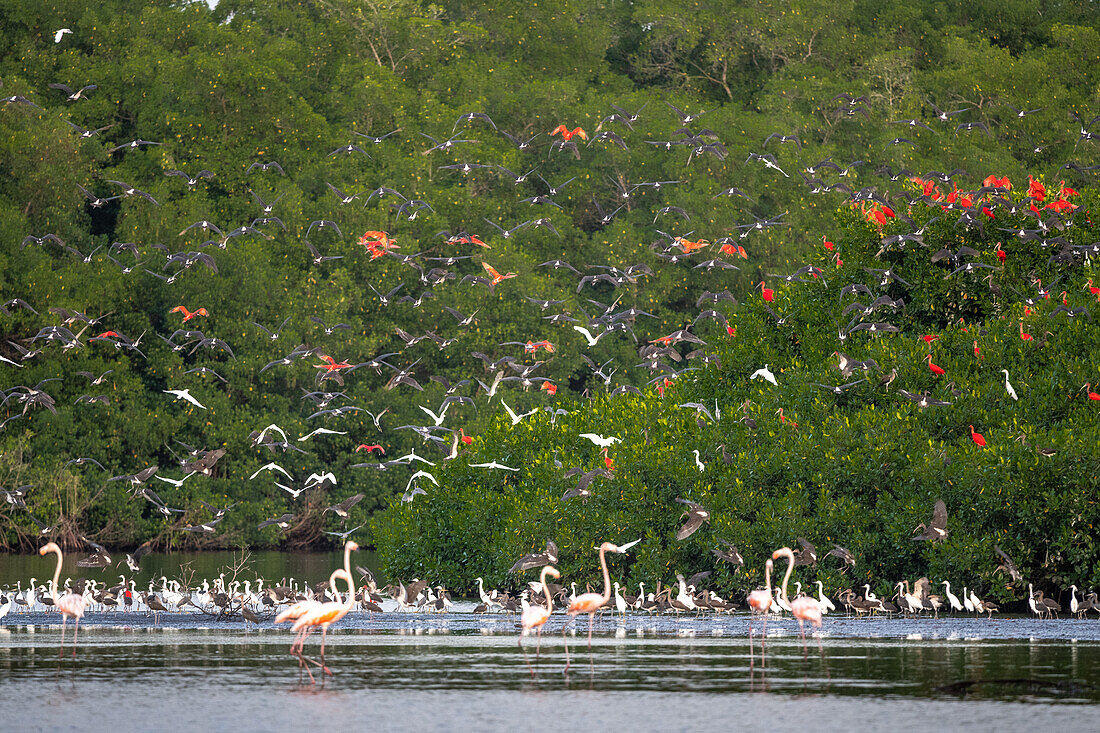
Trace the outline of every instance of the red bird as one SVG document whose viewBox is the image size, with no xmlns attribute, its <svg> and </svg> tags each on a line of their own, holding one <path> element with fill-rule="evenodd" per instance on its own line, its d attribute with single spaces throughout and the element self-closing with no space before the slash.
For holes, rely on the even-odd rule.
<svg viewBox="0 0 1100 733">
<path fill-rule="evenodd" d="M 183 314 L 184 318 L 184 322 L 186 322 L 197 316 L 208 316 L 208 312 L 205 308 L 201 307 L 195 311 L 189 311 L 184 305 L 178 305 L 169 312 L 174 313 L 179 312 Z"/>
<path fill-rule="evenodd" d="M 920 338 L 924 341 L 929 344 L 933 341 L 939 338 L 939 335 L 922 335 Z"/>
<path fill-rule="evenodd" d="M 1091 383 L 1087 383 L 1082 387 L 1082 391 L 1087 389 L 1087 396 L 1089 400 L 1100 401 L 1100 394 L 1097 393 L 1091 390 Z"/>
<path fill-rule="evenodd" d="M 1032 335 L 1024 331 L 1022 321 L 1019 325 L 1019 331 L 1021 340 L 1028 341 L 1032 340 Z"/>
<path fill-rule="evenodd" d="M 1002 243 L 998 242 L 995 249 L 995 253 L 998 259 L 1001 263 L 1005 262 L 1007 256 L 1002 247 Z"/>
<path fill-rule="evenodd" d="M 980 350 L 978 344 L 978 343 L 975 339 L 973 343 L 974 356 L 977 358 L 981 358 L 980 354 Z"/>
<path fill-rule="evenodd" d="M 985 448 L 987 444 L 985 439 L 983 435 L 975 431 L 973 425 L 970 425 L 971 437 L 974 443 L 980 447 Z"/>
<path fill-rule="evenodd" d="M 945 374 L 945 370 L 939 366 L 932 363 L 932 355 L 928 354 L 926 357 L 931 371 L 938 376 L 941 376 Z"/>
<path fill-rule="evenodd" d="M 385 455 L 385 451 L 383 447 L 379 444 L 370 445 L 366 444 L 361 444 L 356 447 L 355 452 L 359 452 L 364 449 L 368 450 L 368 453 L 373 453 L 377 449 L 381 455 Z"/>
<path fill-rule="evenodd" d="M 569 141 L 573 136 L 577 136 L 584 140 L 588 139 L 586 132 L 580 127 L 573 128 L 572 130 L 568 129 L 564 124 L 560 124 L 550 132 L 550 137 L 560 133 L 562 137 L 565 141 Z"/>
<path fill-rule="evenodd" d="M 331 356 L 320 354 L 318 357 L 329 363 L 313 365 L 317 368 L 323 369 L 330 372 L 352 367 L 352 364 L 345 362 L 338 362 Z"/>
<path fill-rule="evenodd" d="M 774 290 L 770 288 L 766 288 L 764 281 L 759 284 L 762 290 L 762 296 L 766 302 L 773 302 L 774 298 Z"/>
<path fill-rule="evenodd" d="M 603 448 L 602 450 L 604 457 L 605 466 L 607 470 L 614 471 L 615 469 L 613 460 L 609 457 L 607 452 L 608 448 Z"/>
<path fill-rule="evenodd" d="M 540 389 L 547 392 L 551 396 L 555 395 L 557 391 L 558 387 L 549 381 L 545 380 L 540 388 Z"/>
</svg>

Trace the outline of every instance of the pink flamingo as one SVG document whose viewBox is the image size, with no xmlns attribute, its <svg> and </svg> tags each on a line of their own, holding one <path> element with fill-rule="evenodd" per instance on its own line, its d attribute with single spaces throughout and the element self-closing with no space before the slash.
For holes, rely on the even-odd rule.
<svg viewBox="0 0 1100 733">
<path fill-rule="evenodd" d="M 280 612 L 273 621 L 277 624 L 289 621 L 296 621 L 320 606 L 322 602 L 312 599 L 297 602 Z M 302 654 L 302 648 L 306 637 L 311 629 L 303 628 L 297 632 L 290 648 L 290 655 L 298 657 L 301 677 L 301 669 L 306 666 L 306 660 Z M 342 568 L 334 570 L 329 579 L 329 587 L 335 588 L 336 577 L 348 577 Z M 306 667 L 312 681 L 312 672 Z M 307 660 L 311 663 L 320 664 L 312 660 Z"/>
<path fill-rule="evenodd" d="M 747 602 L 750 608 L 749 634 L 750 638 L 750 667 L 752 666 L 754 657 L 752 646 L 753 633 L 752 626 L 752 617 L 758 613 L 763 614 L 764 618 L 764 625 L 762 635 L 762 665 L 764 661 L 764 646 L 766 634 L 767 615 L 774 602 L 772 596 L 770 582 L 770 577 L 773 567 L 773 561 L 769 558 L 765 564 L 765 588 L 752 591 L 747 597 Z"/>
<path fill-rule="evenodd" d="M 544 566 L 540 576 L 541 585 L 546 598 L 546 608 L 539 605 L 530 605 L 524 610 L 521 618 L 522 630 L 516 643 L 522 648 L 523 633 L 535 628 L 537 632 L 536 663 L 538 663 L 541 641 L 541 630 L 549 618 L 552 612 L 552 598 L 548 588 L 546 579 L 548 575 L 555 578 L 560 578 L 560 571 L 550 566 Z M 533 676 L 534 670 L 530 669 Z"/>
<path fill-rule="evenodd" d="M 610 579 L 605 554 L 608 551 L 620 553 L 624 551 L 611 542 L 603 542 L 599 549 L 599 556 L 604 582 L 604 590 L 602 594 L 592 593 L 586 593 L 576 597 L 566 609 L 566 613 L 573 618 L 582 613 L 587 613 L 589 617 L 588 648 L 591 649 L 592 628 L 595 613 L 609 602 L 611 595 Z M 568 653 L 568 647 L 566 642 L 566 666 L 562 673 L 567 673 L 570 665 Z M 563 641 L 565 638 L 565 629 L 563 625 Z"/>
<path fill-rule="evenodd" d="M 342 575 L 348 584 L 349 599 L 346 603 L 338 601 L 323 603 L 307 612 L 296 621 L 291 630 L 297 631 L 310 630 L 317 627 L 322 628 L 322 635 L 320 651 L 320 664 L 323 684 L 325 674 L 332 674 L 325 664 L 325 640 L 328 627 L 338 621 L 351 611 L 356 603 L 354 581 L 350 571 L 350 551 L 360 549 L 356 542 L 349 541 L 345 543 L 344 564 Z M 305 644 L 303 638 L 300 648 Z M 334 574 L 331 579 L 336 579 Z"/>
<path fill-rule="evenodd" d="M 62 565 L 62 550 L 56 543 L 50 542 L 39 549 L 39 554 L 43 556 L 51 552 L 57 553 L 57 562 L 50 593 L 56 609 L 62 614 L 63 623 L 59 653 L 59 659 L 62 657 L 65 631 L 68 617 L 73 617 L 76 624 L 72 644 L 72 655 L 75 659 L 76 646 L 80 620 L 84 614 L 86 602 L 82 595 L 70 592 L 58 598 L 57 591 Z"/>
<path fill-rule="evenodd" d="M 791 613 L 799 622 L 804 654 L 806 658 L 806 648 L 804 630 L 804 623 L 809 622 L 817 628 L 822 627 L 822 616 L 819 604 L 811 596 L 803 596 L 796 598 L 793 602 L 788 599 L 787 592 L 787 583 L 792 572 L 795 560 L 793 551 L 787 547 L 783 547 L 773 553 L 773 560 L 784 556 L 788 561 L 788 566 L 783 580 L 781 593 L 783 600 L 787 602 L 791 609 Z"/>
</svg>

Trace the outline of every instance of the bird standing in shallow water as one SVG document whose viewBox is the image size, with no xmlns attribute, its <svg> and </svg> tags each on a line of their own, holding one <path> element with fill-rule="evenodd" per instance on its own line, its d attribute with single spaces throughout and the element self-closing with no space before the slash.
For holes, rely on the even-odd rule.
<svg viewBox="0 0 1100 733">
<path fill-rule="evenodd" d="M 525 608 L 521 617 L 522 631 L 516 643 L 522 648 L 522 639 L 524 634 L 533 628 L 537 631 L 536 664 L 538 663 L 541 643 L 541 630 L 549 618 L 552 612 L 552 598 L 548 588 L 546 579 L 548 575 L 555 578 L 561 577 L 558 570 L 548 565 L 543 567 L 540 576 L 541 586 L 546 599 L 546 606 L 536 605 L 530 605 Z M 528 663 L 532 677 L 535 673 Z"/>
<path fill-rule="evenodd" d="M 60 597 L 56 594 L 62 565 L 62 550 L 55 542 L 50 542 L 39 549 L 39 554 L 43 556 L 51 552 L 57 554 L 57 563 L 50 592 L 54 607 L 62 614 L 63 624 L 59 649 L 59 660 L 63 653 L 65 628 L 68 618 L 72 617 L 75 621 L 75 626 L 72 644 L 72 655 L 75 659 L 76 646 L 80 620 L 84 614 L 86 602 L 83 596 L 72 592 L 67 593 Z"/>
<path fill-rule="evenodd" d="M 609 551 L 620 553 L 624 551 L 611 542 L 603 542 L 599 549 L 599 556 L 604 582 L 604 590 L 602 594 L 592 593 L 586 593 L 576 597 L 566 609 L 566 613 L 573 618 L 582 613 L 588 614 L 589 621 L 588 646 L 591 650 L 591 639 L 593 622 L 595 613 L 609 602 L 611 595 L 611 586 L 605 554 Z M 569 667 L 568 648 L 566 644 L 566 666 L 562 673 L 568 673 Z M 563 626 L 563 641 L 565 638 L 565 630 Z"/>
</svg>

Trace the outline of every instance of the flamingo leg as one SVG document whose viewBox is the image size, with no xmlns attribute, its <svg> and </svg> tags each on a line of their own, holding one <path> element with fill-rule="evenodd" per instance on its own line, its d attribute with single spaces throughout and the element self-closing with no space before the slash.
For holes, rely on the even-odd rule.
<svg viewBox="0 0 1100 733">
<path fill-rule="evenodd" d="M 566 663 L 565 667 L 563 671 L 563 675 L 567 675 L 570 667 L 570 660 L 567 640 L 566 633 L 566 625 L 563 625 L 563 641 L 565 652 Z"/>
<path fill-rule="evenodd" d="M 327 627 L 322 627 L 321 651 L 320 658 L 320 664 L 322 675 L 322 687 L 324 684 L 324 675 L 334 676 L 329 668 L 325 664 L 325 642 L 327 631 Z"/>
<path fill-rule="evenodd" d="M 72 658 L 75 659 L 77 638 L 79 630 L 79 625 L 80 619 L 78 616 L 75 620 L 75 625 L 73 639 L 71 644 L 72 648 Z"/>
<path fill-rule="evenodd" d="M 828 665 L 827 661 L 824 657 L 823 653 L 823 649 L 821 640 L 820 635 L 816 637 L 819 649 L 819 656 L 825 669 L 827 678 L 829 680 L 831 680 L 831 676 Z"/>
<path fill-rule="evenodd" d="M 67 617 L 63 615 L 63 625 L 61 635 L 61 639 L 59 649 L 59 653 L 58 658 L 61 659 L 63 655 L 63 650 L 65 631 L 66 626 L 67 622 Z"/>
<path fill-rule="evenodd" d="M 749 631 L 750 653 L 750 675 L 754 668 L 754 659 L 755 657 L 753 647 L 753 634 L 752 619 L 754 614 L 750 609 Z"/>
<path fill-rule="evenodd" d="M 804 654 L 804 663 L 807 659 L 807 649 L 805 640 L 804 625 L 803 621 L 799 618 L 800 631 L 800 635 L 802 643 Z"/>
<path fill-rule="evenodd" d="M 591 644 L 593 628 L 594 616 L 594 612 L 589 614 L 589 619 L 588 642 L 588 648 L 591 652 Z"/>
<path fill-rule="evenodd" d="M 761 641 L 761 653 L 762 667 L 766 666 L 765 652 L 766 648 L 766 640 L 767 618 L 768 611 L 765 609 L 764 616 L 763 627 Z"/>
<path fill-rule="evenodd" d="M 517 640 L 517 644 L 519 648 L 523 651 L 524 657 L 530 673 L 533 678 L 535 676 L 535 672 L 530 663 L 528 654 L 526 650 L 522 644 L 523 632 L 522 630 Z"/>
</svg>

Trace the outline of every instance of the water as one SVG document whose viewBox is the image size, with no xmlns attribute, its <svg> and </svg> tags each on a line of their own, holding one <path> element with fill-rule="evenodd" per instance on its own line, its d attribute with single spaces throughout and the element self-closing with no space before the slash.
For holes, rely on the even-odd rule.
<svg viewBox="0 0 1100 733">
<path fill-rule="evenodd" d="M 719 730 L 767 719 L 769 729 L 849 730 L 858 720 L 861 730 L 896 730 L 900 726 L 987 730 L 1002 726 L 1067 725 L 1073 730 L 1095 730 L 1100 692 L 1100 622 L 1095 620 L 975 619 L 866 620 L 827 618 L 820 641 L 810 637 L 805 657 L 795 621 L 771 620 L 766 645 L 766 668 L 760 666 L 759 630 L 751 669 L 745 614 L 717 619 L 632 617 L 598 621 L 591 652 L 587 651 L 583 618 L 568 638 L 574 668 L 564 676 L 563 617 L 552 617 L 534 676 L 516 642 L 515 619 L 461 613 L 352 615 L 327 637 L 327 661 L 336 673 L 323 687 L 300 683 L 297 662 L 287 655 L 290 633 L 267 622 L 247 632 L 241 623 L 174 614 L 162 618 L 158 627 L 141 614 L 92 614 L 82 626 L 76 659 L 57 660 L 57 617 L 31 613 L 4 619 L 0 639 L 0 728 L 7 730 L 87 730 L 94 716 L 109 715 L 111 730 L 194 729 L 274 730 L 315 729 L 318 725 L 395 730 L 515 730 L 548 716 L 555 730 L 568 721 L 613 730 Z M 531 665 L 535 665 L 534 637 L 524 639 Z M 316 635 L 307 645 L 307 654 L 317 654 Z"/>
</svg>

